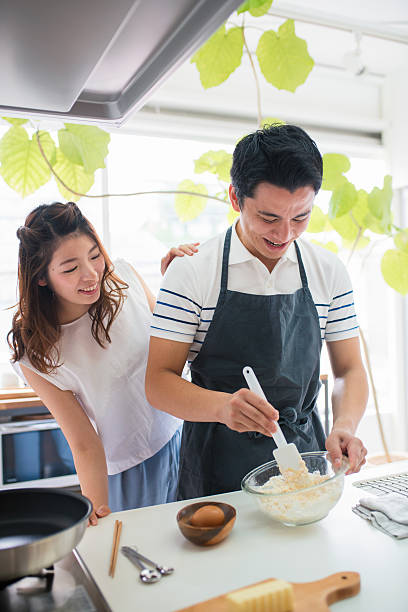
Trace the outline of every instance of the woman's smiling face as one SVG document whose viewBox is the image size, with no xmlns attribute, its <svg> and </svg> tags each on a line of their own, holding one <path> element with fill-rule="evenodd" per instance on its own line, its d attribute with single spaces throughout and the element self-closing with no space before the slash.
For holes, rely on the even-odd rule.
<svg viewBox="0 0 408 612">
<path fill-rule="evenodd" d="M 53 255 L 47 270 L 47 279 L 39 280 L 39 285 L 47 285 L 54 293 L 57 304 L 60 324 L 66 323 L 80 317 L 88 311 L 89 307 L 99 299 L 101 283 L 105 267 L 105 260 L 96 242 L 88 236 L 84 234 L 73 233 L 63 238 Z"/>
<path fill-rule="evenodd" d="M 315 196 L 315 192 L 312 186 L 307 186 L 296 189 L 293 193 L 284 188 L 278 187 L 270 183 L 262 182 L 256 187 L 253 197 L 246 197 L 241 211 L 239 207 L 234 188 L 230 185 L 230 197 L 233 209 L 240 212 L 240 218 L 237 227 L 238 236 L 245 247 L 271 271 L 293 241 L 305 231 L 309 222 Z"/>
</svg>

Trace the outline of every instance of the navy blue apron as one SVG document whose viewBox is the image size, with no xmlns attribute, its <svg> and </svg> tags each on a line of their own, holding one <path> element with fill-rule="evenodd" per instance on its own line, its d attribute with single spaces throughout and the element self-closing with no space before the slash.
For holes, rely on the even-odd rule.
<svg viewBox="0 0 408 612">
<path fill-rule="evenodd" d="M 268 400 L 280 412 L 279 423 L 288 442 L 295 442 L 300 452 L 324 449 L 325 435 L 315 406 L 320 384 L 319 376 L 320 370 L 321 336 L 319 319 L 308 284 L 299 248 L 295 243 L 302 288 L 291 294 L 256 295 L 227 290 L 231 227 L 225 236 L 220 292 L 213 318 L 200 352 L 191 364 L 192 382 L 200 387 L 232 394 L 247 385 L 242 373 L 243 366 L 252 366 Z M 273 459 L 272 451 L 276 448 L 273 439 L 257 432 L 238 433 L 219 423 L 191 422 L 185 421 L 181 445 L 178 490 L 178 500 L 239 490 L 242 479 L 250 470 Z"/>
</svg>

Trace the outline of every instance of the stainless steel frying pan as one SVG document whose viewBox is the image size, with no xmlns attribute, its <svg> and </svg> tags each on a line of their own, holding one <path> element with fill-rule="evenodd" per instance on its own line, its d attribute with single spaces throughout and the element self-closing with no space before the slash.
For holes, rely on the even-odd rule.
<svg viewBox="0 0 408 612">
<path fill-rule="evenodd" d="M 68 554 L 80 541 L 87 526 L 87 522 L 92 510 L 91 502 L 81 495 L 60 489 L 38 488 L 29 488 L 0 491 L 0 581 L 4 583 L 35 572 L 48 567 Z"/>
</svg>

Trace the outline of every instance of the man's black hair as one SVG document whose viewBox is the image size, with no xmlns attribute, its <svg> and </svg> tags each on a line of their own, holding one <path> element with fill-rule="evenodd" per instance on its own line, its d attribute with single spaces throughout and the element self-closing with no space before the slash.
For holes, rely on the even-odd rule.
<svg viewBox="0 0 408 612">
<path fill-rule="evenodd" d="M 300 187 L 311 186 L 317 194 L 321 186 L 323 167 L 321 155 L 315 143 L 304 130 L 297 126 L 285 124 L 272 124 L 242 138 L 235 147 L 231 172 L 231 180 L 241 209 L 246 197 L 253 197 L 256 187 L 263 181 L 288 190 L 292 193 Z"/>
</svg>

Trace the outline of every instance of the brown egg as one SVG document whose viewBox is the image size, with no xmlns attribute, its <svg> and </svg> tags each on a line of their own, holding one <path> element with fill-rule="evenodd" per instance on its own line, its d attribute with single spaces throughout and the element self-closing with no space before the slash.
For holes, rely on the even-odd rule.
<svg viewBox="0 0 408 612">
<path fill-rule="evenodd" d="M 206 505 L 199 508 L 192 516 L 190 520 L 191 524 L 198 527 L 211 527 L 221 525 L 224 521 L 224 513 L 221 508 L 214 505 Z"/>
</svg>

